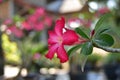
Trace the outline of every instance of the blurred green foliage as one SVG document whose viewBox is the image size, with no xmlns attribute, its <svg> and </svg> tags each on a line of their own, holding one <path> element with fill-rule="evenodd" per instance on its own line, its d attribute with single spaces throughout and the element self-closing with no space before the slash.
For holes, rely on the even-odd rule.
<svg viewBox="0 0 120 80">
<path fill-rule="evenodd" d="M 118 53 L 109 53 L 106 57 L 104 61 L 105 64 L 111 64 L 116 63 L 120 63 L 120 54 Z"/>
</svg>

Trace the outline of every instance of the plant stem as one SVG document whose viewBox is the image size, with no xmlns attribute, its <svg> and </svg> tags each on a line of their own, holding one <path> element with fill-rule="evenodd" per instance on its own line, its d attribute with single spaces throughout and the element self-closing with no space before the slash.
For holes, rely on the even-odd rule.
<svg viewBox="0 0 120 80">
<path fill-rule="evenodd" d="M 120 48 L 113 48 L 109 47 L 101 46 L 95 43 L 93 43 L 94 47 L 96 47 L 104 50 L 108 52 L 119 53 L 120 53 Z"/>
</svg>

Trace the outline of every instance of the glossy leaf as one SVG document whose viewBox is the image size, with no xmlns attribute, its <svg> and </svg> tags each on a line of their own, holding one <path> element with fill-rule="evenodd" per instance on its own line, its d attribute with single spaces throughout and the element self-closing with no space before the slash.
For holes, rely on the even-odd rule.
<svg viewBox="0 0 120 80">
<path fill-rule="evenodd" d="M 95 30 L 98 30 L 101 26 L 104 21 L 109 17 L 112 15 L 110 13 L 106 13 L 108 14 L 103 15 L 98 21 L 95 26 Z"/>
<path fill-rule="evenodd" d="M 89 39 L 88 35 L 83 31 L 79 28 L 76 28 L 75 30 L 78 34 L 84 38 Z"/>
<path fill-rule="evenodd" d="M 83 44 L 78 44 L 80 45 L 77 45 L 69 49 L 68 54 L 69 58 L 75 51 L 76 53 L 76 49 L 77 51 L 81 46 Z"/>
<path fill-rule="evenodd" d="M 102 28 L 104 29 L 100 29 L 98 32 L 97 30 L 97 34 L 96 32 L 94 36 L 97 37 L 102 34 L 107 32 L 111 29 L 109 28 Z"/>
<path fill-rule="evenodd" d="M 106 29 L 102 29 L 99 33 L 100 34 L 104 33 L 110 30 L 109 28 L 104 28 Z"/>
<path fill-rule="evenodd" d="M 107 34 L 102 34 L 98 36 L 96 40 L 95 38 L 95 43 L 96 43 L 102 46 L 107 46 L 108 47 L 113 45 L 114 44 L 114 40 L 113 37 Z"/>
<path fill-rule="evenodd" d="M 85 42 L 87 43 L 83 44 L 81 51 L 81 54 L 88 55 L 92 54 L 93 48 L 92 42 Z"/>
</svg>

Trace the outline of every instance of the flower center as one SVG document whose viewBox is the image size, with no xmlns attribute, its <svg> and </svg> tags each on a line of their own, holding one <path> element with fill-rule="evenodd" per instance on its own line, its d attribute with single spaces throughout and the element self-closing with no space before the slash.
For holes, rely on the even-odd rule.
<svg viewBox="0 0 120 80">
<path fill-rule="evenodd" d="M 62 37 L 58 37 L 58 43 L 61 44 L 62 44 L 63 41 Z"/>
</svg>

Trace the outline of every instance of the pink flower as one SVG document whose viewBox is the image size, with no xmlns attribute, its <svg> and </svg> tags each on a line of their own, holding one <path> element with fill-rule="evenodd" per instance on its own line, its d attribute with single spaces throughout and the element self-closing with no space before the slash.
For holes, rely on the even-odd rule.
<svg viewBox="0 0 120 80">
<path fill-rule="evenodd" d="M 41 20 L 40 22 L 38 18 L 35 17 L 37 16 L 33 16 L 33 15 L 29 17 L 28 20 L 27 20 L 22 23 L 22 27 L 26 30 L 33 30 L 40 31 L 44 29 L 44 24 Z"/>
<path fill-rule="evenodd" d="M 104 8 L 101 8 L 97 11 L 101 14 L 102 14 L 106 13 L 110 11 L 107 7 L 102 7 Z"/>
<path fill-rule="evenodd" d="M 22 30 L 21 30 L 15 26 L 11 26 L 6 30 L 8 30 L 17 37 L 19 38 L 23 37 L 24 34 L 23 34 Z"/>
<path fill-rule="evenodd" d="M 44 23 L 45 21 L 45 25 L 48 25 L 46 26 L 51 27 L 52 23 L 52 18 L 48 16 L 45 16 Z"/>
<path fill-rule="evenodd" d="M 33 55 L 33 59 L 36 60 L 40 59 L 41 56 L 40 53 L 36 53 Z"/>
<path fill-rule="evenodd" d="M 32 26 L 26 21 L 25 20 L 22 24 L 22 27 L 26 30 L 31 30 L 32 28 Z"/>
<path fill-rule="evenodd" d="M 45 9 L 41 7 L 40 7 L 36 9 L 35 12 L 36 15 L 41 16 L 45 14 Z"/>
<path fill-rule="evenodd" d="M 99 9 L 98 10 L 95 15 L 97 16 L 95 17 L 99 17 L 99 16 L 104 14 L 110 12 L 110 9 L 106 7 L 103 7 Z"/>
<path fill-rule="evenodd" d="M 1 4 L 3 0 L 0 0 L 0 2 Z"/>
<path fill-rule="evenodd" d="M 58 58 L 59 58 L 61 63 L 63 63 L 67 61 L 68 61 L 68 56 L 64 48 L 64 45 L 72 45 L 76 43 L 77 41 L 78 43 L 79 37 L 78 36 L 75 32 L 75 31 L 64 28 L 65 26 L 65 21 L 63 17 L 61 19 L 56 21 L 55 29 L 53 31 L 49 31 L 49 40 L 48 38 L 49 49 L 48 53 L 46 55 L 47 58 L 52 59 L 53 58 L 55 53 L 56 53 Z M 64 29 L 67 31 L 63 32 L 63 30 Z"/>
<path fill-rule="evenodd" d="M 43 22 L 38 22 L 34 24 L 34 30 L 39 31 L 43 30 L 44 29 L 44 25 Z"/>
<path fill-rule="evenodd" d="M 10 19 L 8 19 L 4 21 L 5 26 L 6 25 L 9 25 L 13 23 L 14 22 Z"/>
<path fill-rule="evenodd" d="M 52 25 L 52 18 L 46 14 L 45 9 L 40 7 L 41 8 L 37 8 L 34 13 L 28 16 L 26 20 L 22 23 L 22 27 L 26 30 L 34 30 L 39 31 L 44 30 L 46 26 L 48 27 Z"/>
<path fill-rule="evenodd" d="M 38 19 L 39 17 L 36 16 L 38 15 L 33 14 L 29 16 L 27 20 L 29 23 L 35 23 Z"/>
</svg>

